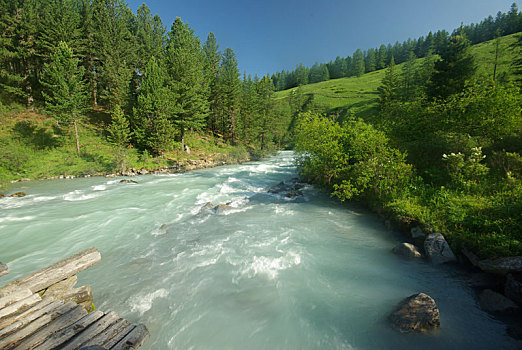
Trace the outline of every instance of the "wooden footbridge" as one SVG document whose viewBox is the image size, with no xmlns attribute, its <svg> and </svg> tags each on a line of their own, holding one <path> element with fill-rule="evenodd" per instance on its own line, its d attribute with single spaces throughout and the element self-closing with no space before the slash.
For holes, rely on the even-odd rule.
<svg viewBox="0 0 522 350">
<path fill-rule="evenodd" d="M 149 335 L 147 328 L 143 325 L 135 325 L 111 312 L 94 311 L 90 286 L 74 287 L 77 280 L 76 274 L 97 263 L 102 259 L 97 248 L 91 248 L 20 279 L 14 281 L 0 288 L 0 349 L 41 349 L 90 349 L 136 349 L 142 345 Z M 7 265 L 0 263 L 0 276 L 8 273 Z"/>
</svg>

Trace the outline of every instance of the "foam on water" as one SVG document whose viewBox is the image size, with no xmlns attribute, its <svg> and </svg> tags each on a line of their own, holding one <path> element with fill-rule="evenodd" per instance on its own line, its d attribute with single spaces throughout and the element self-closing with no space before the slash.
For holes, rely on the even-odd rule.
<svg viewBox="0 0 522 350">
<path fill-rule="evenodd" d="M 358 208 L 340 204 L 308 186 L 301 189 L 304 195 L 286 199 L 284 194 L 267 193 L 268 189 L 296 177 L 292 152 L 282 152 L 276 157 L 264 161 L 171 175 L 152 175 L 135 177 L 136 185 L 120 184 L 121 179 L 95 178 L 24 183 L 20 189 L 27 193 L 25 198 L 0 198 L 0 260 L 9 264 L 10 273 L 1 279 L 5 283 L 95 245 L 103 255 L 101 263 L 79 274 L 80 284 L 92 286 L 96 306 L 103 311 L 113 310 L 134 323 L 145 323 L 152 334 L 142 349 L 426 349 L 517 349 L 517 344 L 506 336 L 505 326 L 477 308 L 475 294 L 451 267 L 433 267 L 425 262 L 400 259 L 390 252 L 400 238 L 387 231 L 376 217 Z M 402 298 L 422 290 L 435 299 L 441 312 L 442 329 L 431 335 L 407 336 L 390 329 L 386 316 Z M 228 205 L 215 214 L 212 210 L 200 213 L 201 206 L 209 202 Z"/>
</svg>

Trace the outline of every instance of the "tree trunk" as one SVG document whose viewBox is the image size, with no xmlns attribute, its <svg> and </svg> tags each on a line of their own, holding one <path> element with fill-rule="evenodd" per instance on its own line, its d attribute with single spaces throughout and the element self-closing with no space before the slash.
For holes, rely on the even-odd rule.
<svg viewBox="0 0 522 350">
<path fill-rule="evenodd" d="M 74 124 L 74 128 L 76 141 L 76 145 L 78 156 L 80 156 L 80 146 L 79 141 L 78 130 L 76 120 L 75 120 L 73 124 Z"/>
</svg>

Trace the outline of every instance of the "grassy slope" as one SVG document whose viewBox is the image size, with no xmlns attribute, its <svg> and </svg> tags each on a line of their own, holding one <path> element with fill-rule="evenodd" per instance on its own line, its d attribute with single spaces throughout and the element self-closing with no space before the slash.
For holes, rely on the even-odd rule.
<svg viewBox="0 0 522 350">
<path fill-rule="evenodd" d="M 71 130 L 60 130 L 52 118 L 37 111 L 31 111 L 19 106 L 12 106 L 8 107 L 0 105 L 0 191 L 9 181 L 27 178 L 34 179 L 52 177 L 62 175 L 90 175 L 113 173 L 117 171 L 117 164 L 116 159 L 117 149 L 107 141 L 106 136 L 108 117 L 102 110 L 94 110 L 89 113 L 88 117 L 79 129 L 79 135 L 81 147 L 81 156 L 77 157 L 74 138 Z M 217 161 L 233 162 L 245 159 L 247 153 L 244 147 L 233 147 L 214 137 L 194 134 L 189 134 L 187 138 L 187 144 L 191 149 L 191 154 L 179 151 L 173 151 L 167 154 L 165 158 L 158 159 L 142 154 L 132 148 L 127 149 L 128 156 L 127 168 L 135 168 L 156 169 L 161 167 L 193 160 L 212 158 Z"/>
<path fill-rule="evenodd" d="M 386 70 L 380 70 L 365 74 L 360 77 L 353 77 L 337 79 L 302 86 L 302 90 L 305 95 L 313 95 L 314 110 L 319 112 L 334 113 L 349 109 L 353 110 L 355 114 L 365 119 L 369 118 L 377 112 L 378 96 L 377 89 L 380 84 Z M 480 75 L 492 76 L 495 56 L 495 39 L 478 45 L 474 45 L 471 50 L 478 68 L 476 73 Z M 499 63 L 497 69 L 497 78 L 507 73 L 509 76 L 510 66 L 515 54 L 508 47 L 513 43 L 517 34 L 502 37 L 500 41 L 500 48 Z M 282 91 L 276 93 L 276 100 L 279 102 L 280 108 L 285 108 L 286 100 L 289 94 L 293 89 Z M 401 69 L 403 64 L 397 65 Z"/>
</svg>

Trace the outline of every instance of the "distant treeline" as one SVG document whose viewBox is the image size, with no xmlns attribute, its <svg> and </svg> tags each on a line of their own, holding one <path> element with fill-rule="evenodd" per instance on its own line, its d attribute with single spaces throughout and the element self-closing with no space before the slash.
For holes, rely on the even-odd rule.
<svg viewBox="0 0 522 350">
<path fill-rule="evenodd" d="M 338 56 L 335 60 L 328 63 L 316 63 L 310 68 L 300 64 L 292 71 L 282 71 L 272 75 L 276 91 L 280 91 L 299 86 L 343 77 L 360 76 L 365 73 L 386 68 L 393 57 L 396 64 L 408 61 L 413 54 L 417 58 L 421 58 L 429 54 L 439 54 L 448 44 L 451 34 L 445 30 L 440 30 L 435 33 L 430 32 L 426 37 L 422 36 L 417 39 L 408 39 L 401 44 L 397 41 L 394 45 L 389 44 L 363 51 L 358 49 L 350 56 L 344 58 Z M 472 44 L 484 42 L 498 37 L 515 33 L 522 31 L 522 14 L 519 10 L 517 4 L 513 3 L 509 12 L 505 13 L 499 11 L 495 18 L 489 16 L 478 24 L 463 25 L 454 30 L 453 34 L 465 34 Z"/>
<path fill-rule="evenodd" d="M 269 77 L 252 79 L 247 76 L 241 79 L 234 51 L 228 47 L 222 53 L 215 37 L 211 32 L 203 45 L 188 25 L 177 18 L 168 32 L 159 15 L 153 15 L 144 3 L 134 14 L 123 0 L 0 0 L 0 98 L 5 105 L 16 101 L 31 106 L 43 107 L 63 125 L 80 125 L 88 110 L 93 107 L 111 114 L 121 144 L 132 142 L 135 147 L 160 155 L 183 143 L 186 131 L 212 132 L 232 142 L 241 141 L 265 150 L 274 140 L 277 125 L 272 110 L 273 84 Z"/>
</svg>

